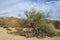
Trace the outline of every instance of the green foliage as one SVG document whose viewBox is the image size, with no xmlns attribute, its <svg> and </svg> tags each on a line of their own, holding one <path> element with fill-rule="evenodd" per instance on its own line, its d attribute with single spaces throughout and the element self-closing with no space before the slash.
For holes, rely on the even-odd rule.
<svg viewBox="0 0 60 40">
<path fill-rule="evenodd" d="M 36 30 L 44 30 L 41 32 L 44 32 L 48 34 L 49 35 L 54 34 L 56 31 L 53 25 L 49 25 L 51 24 L 48 19 L 50 16 L 49 17 L 49 12 L 47 13 L 39 11 L 37 11 L 32 9 L 31 11 L 25 11 L 25 14 L 26 18 L 20 20 L 19 23 L 21 26 L 21 27 L 25 28 L 29 27 L 27 28 L 32 28 L 37 32 L 38 32 L 39 35 L 39 31 Z"/>
<path fill-rule="evenodd" d="M 49 12 L 47 13 L 39 11 L 37 11 L 33 9 L 30 11 L 25 11 L 25 13 L 24 13 L 26 17 L 26 18 L 23 19 L 18 22 L 22 27 L 34 27 L 32 28 L 40 27 L 45 24 L 42 23 L 48 24 L 50 22 L 46 19 L 49 17 Z"/>
</svg>

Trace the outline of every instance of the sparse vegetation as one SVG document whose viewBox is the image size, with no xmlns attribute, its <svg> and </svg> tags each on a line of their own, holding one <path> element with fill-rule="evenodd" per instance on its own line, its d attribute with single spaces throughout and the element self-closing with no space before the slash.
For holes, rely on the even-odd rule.
<svg viewBox="0 0 60 40">
<path fill-rule="evenodd" d="M 18 34 L 22 36 L 31 37 L 38 37 L 39 38 L 49 36 L 55 36 L 57 33 L 56 28 L 55 30 L 56 26 L 57 25 L 60 26 L 58 25 L 59 23 L 58 21 L 58 24 L 55 22 L 54 24 L 52 21 L 48 20 L 49 16 L 49 12 L 47 13 L 41 11 L 37 11 L 33 9 L 30 11 L 25 11 L 25 14 L 26 18 L 19 18 L 9 17 L 3 18 L 5 17 L 1 18 L 0 19 L 0 26 L 8 29 L 9 30 L 11 30 L 7 27 L 12 27 L 16 29 Z M 52 23 L 51 24 L 51 22 L 52 22 Z M 55 25 L 55 24 L 56 24 L 56 25 Z"/>
<path fill-rule="evenodd" d="M 19 24 L 17 22 L 18 19 L 13 17 L 1 17 L 0 20 L 0 27 L 19 27 Z"/>
<path fill-rule="evenodd" d="M 56 31 L 53 25 L 50 25 L 51 23 L 47 19 L 49 17 L 49 13 L 41 12 L 40 11 L 37 11 L 32 9 L 32 11 L 25 11 L 25 16 L 27 17 L 19 21 L 20 24 L 22 28 L 23 27 L 22 31 L 25 32 L 25 35 L 26 37 L 32 37 L 32 34 L 33 36 L 37 36 L 38 37 L 38 36 L 44 37 L 44 33 L 47 37 L 48 35 L 53 35 L 56 34 Z M 30 31 L 31 28 L 33 28 L 33 30 Z M 25 29 L 26 28 L 26 29 Z M 30 29 L 29 28 L 30 28 Z M 25 29 L 25 30 L 24 29 Z M 28 30 L 27 29 L 28 29 Z M 24 30 L 24 31 L 23 30 Z M 20 32 L 21 33 L 21 32 Z"/>
</svg>

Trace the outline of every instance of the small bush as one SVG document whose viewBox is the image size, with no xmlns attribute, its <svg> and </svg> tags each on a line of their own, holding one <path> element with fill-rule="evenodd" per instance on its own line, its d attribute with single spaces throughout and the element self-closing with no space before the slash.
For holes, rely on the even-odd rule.
<svg viewBox="0 0 60 40">
<path fill-rule="evenodd" d="M 57 33 L 55 27 L 51 24 L 46 24 L 49 26 L 45 26 L 41 27 L 41 30 L 47 34 L 48 36 L 53 35 L 55 35 Z"/>
<path fill-rule="evenodd" d="M 19 21 L 19 23 L 21 25 L 21 27 L 23 27 L 23 28 L 33 28 L 33 30 L 30 31 L 30 29 L 26 29 L 26 31 L 24 30 L 25 31 L 25 36 L 27 36 L 28 37 L 29 36 L 30 37 L 32 35 L 36 36 L 36 35 L 38 36 L 41 35 L 42 37 L 43 35 L 47 34 L 47 35 L 52 35 L 56 33 L 56 31 L 53 25 L 49 23 L 49 21 L 47 19 L 48 18 L 48 14 L 47 13 L 46 14 L 44 12 L 41 12 L 40 11 L 39 12 L 35 10 L 32 10 L 32 11 L 27 11 L 25 12 L 26 19 L 23 19 Z M 41 32 L 40 31 L 41 31 Z M 27 34 L 27 35 L 26 35 Z M 31 35 L 30 34 L 31 34 Z M 37 35 L 38 34 L 38 35 Z"/>
</svg>

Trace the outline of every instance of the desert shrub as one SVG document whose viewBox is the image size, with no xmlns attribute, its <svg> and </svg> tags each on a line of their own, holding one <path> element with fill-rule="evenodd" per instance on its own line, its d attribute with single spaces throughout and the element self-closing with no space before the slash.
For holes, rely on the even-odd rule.
<svg viewBox="0 0 60 40">
<path fill-rule="evenodd" d="M 49 35 L 52 34 L 54 34 L 56 30 L 55 30 L 54 26 L 50 24 L 47 18 L 49 17 L 49 11 L 48 13 L 37 11 L 32 9 L 32 11 L 25 11 L 25 14 L 26 18 L 24 18 L 18 22 L 21 26 L 21 27 L 26 28 L 33 28 L 34 30 L 32 34 L 31 35 L 34 33 L 35 33 L 35 35 L 39 34 L 39 33 L 41 30 L 43 34 L 40 35 L 43 35 L 45 33 Z M 28 33 L 27 31 L 28 35 L 30 32 Z M 28 29 L 28 31 L 29 31 L 29 30 Z"/>
</svg>

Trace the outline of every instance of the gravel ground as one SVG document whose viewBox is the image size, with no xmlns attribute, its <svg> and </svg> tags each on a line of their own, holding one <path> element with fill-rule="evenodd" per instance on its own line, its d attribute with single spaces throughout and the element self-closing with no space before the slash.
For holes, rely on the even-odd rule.
<svg viewBox="0 0 60 40">
<path fill-rule="evenodd" d="M 4 28 L 0 28 L 0 40 L 60 40 L 60 37 L 55 37 L 49 38 L 51 37 L 43 38 L 39 39 L 35 37 L 31 38 L 26 38 L 22 36 L 9 34 L 7 33 L 8 31 Z"/>
</svg>

